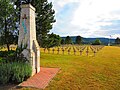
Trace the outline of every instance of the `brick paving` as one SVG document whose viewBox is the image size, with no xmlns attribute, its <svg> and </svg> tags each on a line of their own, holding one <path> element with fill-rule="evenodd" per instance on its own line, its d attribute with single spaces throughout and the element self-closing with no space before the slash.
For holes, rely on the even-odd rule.
<svg viewBox="0 0 120 90">
<path fill-rule="evenodd" d="M 23 87 L 31 87 L 40 89 L 44 89 L 55 75 L 56 75 L 59 70 L 59 68 L 45 68 L 41 67 L 41 71 L 37 74 L 36 74 L 30 78 L 26 81 L 25 81 L 18 85 L 18 86 Z"/>
</svg>

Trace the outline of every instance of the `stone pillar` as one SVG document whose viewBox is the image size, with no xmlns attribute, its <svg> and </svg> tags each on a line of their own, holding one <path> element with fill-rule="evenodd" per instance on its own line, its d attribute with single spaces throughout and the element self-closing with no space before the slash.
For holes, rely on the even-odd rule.
<svg viewBox="0 0 120 90">
<path fill-rule="evenodd" d="M 23 51 L 22 53 L 24 56 L 25 57 L 29 60 L 30 60 L 32 67 L 32 75 L 34 75 L 34 74 L 39 72 L 40 70 L 40 48 L 38 43 L 36 39 L 36 31 L 35 16 L 36 16 L 35 13 L 35 8 L 30 4 L 24 4 L 22 5 L 21 6 L 21 12 L 20 23 L 20 27 L 18 41 L 18 47 L 22 47 L 20 46 L 24 47 L 22 48 L 26 47 Z"/>
</svg>

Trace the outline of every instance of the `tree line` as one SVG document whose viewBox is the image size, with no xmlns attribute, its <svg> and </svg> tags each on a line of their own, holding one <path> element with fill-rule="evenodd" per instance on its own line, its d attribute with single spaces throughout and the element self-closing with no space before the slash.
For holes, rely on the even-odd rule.
<svg viewBox="0 0 120 90">
<path fill-rule="evenodd" d="M 86 44 L 86 43 L 84 43 L 84 40 L 83 37 L 80 36 L 78 36 L 76 38 L 74 37 L 74 38 L 71 37 L 70 36 L 68 36 L 64 38 L 61 40 L 61 44 Z M 91 44 L 91 45 L 102 45 L 102 44 L 105 44 L 103 42 L 102 43 L 100 39 L 96 38 L 94 41 L 89 42 L 87 44 Z M 120 38 L 118 37 L 114 40 L 114 42 L 111 42 L 111 40 L 108 40 L 108 43 L 111 43 L 112 45 L 117 45 L 120 44 Z M 71 39 L 72 38 L 72 39 Z M 73 39 L 73 40 L 72 39 Z M 74 42 L 73 42 L 74 41 Z"/>
<path fill-rule="evenodd" d="M 73 42 L 70 36 L 64 37 L 66 38 L 61 40 L 61 44 L 82 44 L 82 37 L 78 35 L 75 39 L 75 42 Z"/>
</svg>

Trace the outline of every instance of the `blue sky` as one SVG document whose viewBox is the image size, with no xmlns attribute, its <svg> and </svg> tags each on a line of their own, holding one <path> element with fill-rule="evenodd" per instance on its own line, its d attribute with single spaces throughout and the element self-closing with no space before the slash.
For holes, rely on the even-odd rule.
<svg viewBox="0 0 120 90">
<path fill-rule="evenodd" d="M 61 36 L 73 36 L 80 35 L 84 37 L 109 37 L 111 34 L 112 38 L 120 37 L 120 0 L 48 0 L 48 1 L 53 3 L 53 8 L 56 12 L 55 16 L 56 20 L 56 23 L 54 23 L 53 27 L 54 28 L 50 31 Z"/>
</svg>

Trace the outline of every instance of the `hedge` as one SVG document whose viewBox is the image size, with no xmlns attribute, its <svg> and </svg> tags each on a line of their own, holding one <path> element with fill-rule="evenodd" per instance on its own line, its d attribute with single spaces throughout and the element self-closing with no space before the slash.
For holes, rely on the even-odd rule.
<svg viewBox="0 0 120 90">
<path fill-rule="evenodd" d="M 25 80 L 30 77 L 32 72 L 32 68 L 30 64 L 28 63 L 17 62 L 14 62 L 10 63 L 0 63 L 0 84 L 13 83 L 19 83 Z"/>
</svg>

